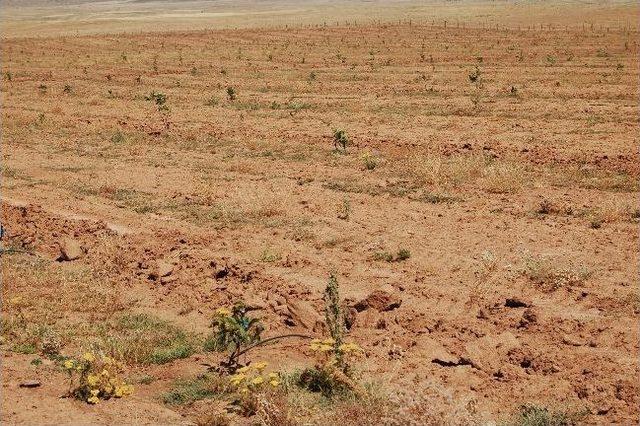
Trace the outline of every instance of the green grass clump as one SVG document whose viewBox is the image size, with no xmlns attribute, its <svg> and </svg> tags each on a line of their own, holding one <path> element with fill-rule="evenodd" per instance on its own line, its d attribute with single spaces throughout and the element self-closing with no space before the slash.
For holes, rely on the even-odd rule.
<svg viewBox="0 0 640 426">
<path fill-rule="evenodd" d="M 127 362 L 138 364 L 164 364 L 177 359 L 187 358 L 196 351 L 196 339 L 171 323 L 145 314 L 124 315 L 118 319 L 106 341 L 107 351 L 117 358 Z"/>
<path fill-rule="evenodd" d="M 553 410 L 533 404 L 526 404 L 521 407 L 520 412 L 515 415 L 511 420 L 504 424 L 504 426 L 571 426 L 579 424 L 582 419 L 586 416 L 587 412 L 583 411 Z"/>
<path fill-rule="evenodd" d="M 379 261 L 394 262 L 398 262 L 406 260 L 410 258 L 411 254 L 410 250 L 401 247 L 395 255 L 387 251 L 383 251 L 374 253 L 373 259 Z"/>
<path fill-rule="evenodd" d="M 194 379 L 182 379 L 176 382 L 173 388 L 162 396 L 163 403 L 170 405 L 183 405 L 192 403 L 196 401 L 225 395 L 229 392 L 228 385 L 228 381 L 219 376 L 206 374 L 198 376 Z"/>
</svg>

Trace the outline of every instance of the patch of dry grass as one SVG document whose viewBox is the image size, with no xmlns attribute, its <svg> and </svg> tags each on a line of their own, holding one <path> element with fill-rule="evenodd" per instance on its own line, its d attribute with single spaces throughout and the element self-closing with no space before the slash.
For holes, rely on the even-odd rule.
<svg viewBox="0 0 640 426">
<path fill-rule="evenodd" d="M 553 291 L 563 287 L 581 286 L 592 274 L 585 266 L 581 265 L 576 266 L 571 264 L 566 264 L 555 258 L 548 256 L 535 256 L 528 253 L 524 258 L 521 273 L 534 283 L 546 290 Z"/>
<path fill-rule="evenodd" d="M 2 261 L 3 284 L 2 293 L 2 318 L 3 324 L 2 331 L 3 343 L 14 349 L 21 348 L 25 351 L 34 353 L 45 350 L 49 340 L 59 340 L 60 349 L 67 344 L 79 345 L 85 337 L 95 333 L 95 325 L 107 319 L 116 312 L 123 309 L 114 291 L 107 283 L 103 282 L 83 266 L 61 264 L 25 254 L 4 255 Z"/>
</svg>

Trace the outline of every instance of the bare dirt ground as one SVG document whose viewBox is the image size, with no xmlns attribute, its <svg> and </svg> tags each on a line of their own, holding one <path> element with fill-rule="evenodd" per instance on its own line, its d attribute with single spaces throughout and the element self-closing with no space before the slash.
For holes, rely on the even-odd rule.
<svg viewBox="0 0 640 426">
<path fill-rule="evenodd" d="M 197 339 L 206 334 L 214 310 L 242 298 L 257 308 L 267 327 L 266 335 L 293 331 L 316 335 L 328 273 L 336 271 L 343 296 L 350 308 L 380 287 L 394 303 L 352 311 L 349 337 L 366 351 L 358 368 L 387 395 L 409 390 L 403 420 L 429 410 L 418 422 L 462 424 L 505 419 L 525 403 L 589 410 L 585 424 L 635 424 L 639 421 L 638 352 L 638 205 L 640 162 L 638 151 L 638 37 L 635 29 L 602 26 L 594 9 L 590 24 L 551 30 L 536 23 L 510 29 L 431 26 L 430 21 L 331 27 L 251 29 L 2 39 L 2 223 L 6 231 L 2 261 L 2 419 L 4 424 L 193 424 L 211 407 L 205 403 L 166 405 L 161 398 L 181 378 L 193 378 L 217 358 L 198 347 L 168 363 L 149 363 L 122 355 L 136 390 L 133 396 L 93 406 L 60 397 L 66 389 L 66 377 L 59 367 L 41 354 L 54 340 L 63 354 L 78 354 L 92 346 L 117 348 L 127 344 L 122 316 L 140 313 L 165 321 L 157 344 L 181 331 Z M 296 420 L 320 424 L 377 424 L 372 414 L 354 404 L 298 412 Z M 308 363 L 310 353 L 304 344 L 293 340 L 260 349 L 255 358 L 268 360 L 275 369 L 290 370 Z M 60 246 L 67 237 L 82 245 L 83 256 L 70 262 L 59 262 Z M 345 154 L 334 150 L 332 129 L 345 129 L 352 142 Z M 624 22 L 637 7 L 608 11 L 604 22 Z M 147 99 L 152 92 L 166 94 L 166 110 Z M 29 378 L 41 381 L 39 388 L 19 388 Z M 168 263 L 171 271 L 160 279 L 154 271 Z M 408 259 L 396 259 L 402 249 L 410 251 Z"/>
<path fill-rule="evenodd" d="M 170 30 L 223 29 L 256 27 L 261 28 L 325 24 L 366 24 L 404 20 L 413 20 L 421 22 L 436 22 L 443 26 L 445 20 L 451 25 L 461 24 L 492 27 L 545 26 L 596 26 L 604 28 L 637 27 L 637 3 L 631 0 L 612 0 L 592 3 L 570 0 L 548 2 L 526 1 L 515 2 L 478 0 L 457 2 L 437 0 L 418 1 L 406 0 L 191 0 L 0 0 L 1 32 L 4 36 L 30 37 L 123 32 L 161 32 Z"/>
</svg>

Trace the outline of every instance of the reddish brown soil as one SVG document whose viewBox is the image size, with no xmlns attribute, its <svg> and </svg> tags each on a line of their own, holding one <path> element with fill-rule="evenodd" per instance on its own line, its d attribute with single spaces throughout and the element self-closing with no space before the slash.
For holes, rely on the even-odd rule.
<svg viewBox="0 0 640 426">
<path fill-rule="evenodd" d="M 452 400 L 473 399 L 483 417 L 499 420 L 527 402 L 589 408 L 587 422 L 632 424 L 638 421 L 638 179 L 637 34 L 619 31 L 505 31 L 435 28 L 404 24 L 367 27 L 229 31 L 3 40 L 3 70 L 13 75 L 2 83 L 3 177 L 2 221 L 11 244 L 53 261 L 65 235 L 81 243 L 87 254 L 76 262 L 50 262 L 47 270 L 83 265 L 126 310 L 148 312 L 203 334 L 215 309 L 241 298 L 258 307 L 270 334 L 288 331 L 315 333 L 313 326 L 292 325 L 281 306 L 304 301 L 320 314 L 322 293 L 330 271 L 336 271 L 344 298 L 350 307 L 378 288 L 389 284 L 401 301 L 400 307 L 381 313 L 371 307 L 355 315 L 349 336 L 366 350 L 363 374 L 391 391 L 427 381 L 452 394 Z M 52 368 L 40 374 L 41 388 L 17 389 L 19 382 L 32 376 L 31 357 L 3 351 L 3 421 L 59 424 L 71 417 L 81 423 L 179 423 L 185 420 L 156 399 L 175 377 L 198 370 L 212 356 L 199 354 L 166 366 L 148 367 L 161 381 L 141 388 L 132 399 L 91 407 L 58 397 L 64 390 L 64 377 Z M 304 346 L 289 341 L 258 354 L 282 369 L 304 364 L 310 354 Z M 345 155 L 333 153 L 333 127 L 346 129 L 353 142 Z M 153 90 L 166 93 L 170 110 L 165 119 L 144 96 Z M 177 265 L 164 284 L 149 278 L 159 258 Z M 527 259 L 552 258 L 546 278 L 538 281 L 528 269 Z M 411 258 L 397 262 L 376 261 L 376 253 L 408 248 Z M 20 294 L 20 288 L 5 281 L 3 301 Z M 482 88 L 468 81 L 476 66 L 482 71 Z M 453 197 L 450 202 L 428 202 L 433 193 Z M 377 158 L 376 168 L 367 171 L 362 156 Z M 238 100 L 226 101 L 227 86 L 237 88 Z M 544 199 L 552 206 L 549 212 L 538 212 Z M 14 259 L 17 255 L 3 255 L 3 269 Z M 105 321 L 98 313 L 86 321 Z M 219 104 L 204 105 L 213 95 Z"/>
</svg>

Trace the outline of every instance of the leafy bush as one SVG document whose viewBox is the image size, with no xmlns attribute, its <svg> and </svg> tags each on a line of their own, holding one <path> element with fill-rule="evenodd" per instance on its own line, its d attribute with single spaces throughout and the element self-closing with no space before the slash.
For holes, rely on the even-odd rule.
<svg viewBox="0 0 640 426">
<path fill-rule="evenodd" d="M 149 95 L 145 96 L 145 100 L 149 101 L 153 101 L 157 107 L 159 111 L 166 111 L 168 110 L 168 106 L 166 104 L 167 100 L 167 96 L 164 93 L 152 91 Z"/>
<path fill-rule="evenodd" d="M 260 341 L 261 334 L 264 328 L 259 319 L 249 317 L 247 314 L 249 310 L 242 302 L 237 302 L 231 310 L 224 308 L 219 308 L 216 312 L 211 324 L 213 330 L 212 334 L 205 343 L 205 349 L 221 352 L 225 351 L 229 351 L 229 355 L 227 360 L 222 364 L 230 371 L 235 371 L 238 367 L 239 356 L 243 353 L 243 350 Z"/>
<path fill-rule="evenodd" d="M 404 248 L 402 248 L 398 250 L 396 257 L 396 261 L 401 261 L 409 259 L 411 257 L 411 253 L 408 249 Z"/>
<path fill-rule="evenodd" d="M 344 220 L 348 220 L 350 216 L 351 212 L 351 204 L 349 199 L 345 198 L 346 199 L 343 199 L 338 210 L 338 215 L 336 216 L 340 219 Z"/>
<path fill-rule="evenodd" d="M 219 100 L 217 97 L 213 96 L 206 100 L 205 105 L 208 106 L 214 107 L 218 105 L 219 104 Z"/>
<path fill-rule="evenodd" d="M 334 147 L 337 151 L 340 147 L 345 153 L 347 147 L 350 142 L 350 141 L 347 134 L 345 130 L 340 129 L 336 129 L 333 131 Z"/>
<path fill-rule="evenodd" d="M 235 100 L 237 97 L 237 93 L 235 89 L 233 87 L 229 86 L 228 86 L 226 90 L 228 99 L 231 101 Z"/>
<path fill-rule="evenodd" d="M 480 82 L 481 74 L 482 74 L 480 69 L 476 66 L 474 70 L 470 73 L 469 73 L 468 77 L 471 83 L 478 83 Z"/>
<path fill-rule="evenodd" d="M 110 141 L 115 144 L 119 144 L 125 142 L 125 137 L 123 133 L 119 130 L 118 130 L 111 136 Z"/>
</svg>

